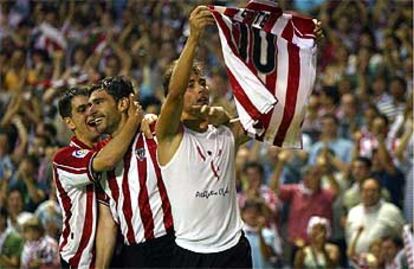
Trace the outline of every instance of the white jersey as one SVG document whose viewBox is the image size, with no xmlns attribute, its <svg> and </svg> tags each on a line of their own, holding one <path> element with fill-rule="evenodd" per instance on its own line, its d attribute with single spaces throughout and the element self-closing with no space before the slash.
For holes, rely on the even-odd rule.
<svg viewBox="0 0 414 269">
<path fill-rule="evenodd" d="M 95 188 L 94 183 L 95 179 L 93 175 L 91 165 L 97 150 L 90 148 L 74 137 L 71 141 L 70 145 L 58 151 L 55 155 L 53 161 L 53 166 L 54 178 L 57 189 L 57 197 L 63 213 L 63 227 L 59 245 L 60 254 L 65 261 L 69 263 L 72 268 L 94 268 L 95 251 L 94 247 L 97 219 L 97 208 Z"/>
<path fill-rule="evenodd" d="M 171 209 L 167 194 L 156 159 L 156 149 L 157 145 L 155 139 L 148 139 L 143 136 L 142 133 L 138 133 L 123 159 L 117 165 L 115 170 L 104 173 L 100 184 L 106 195 L 98 197 L 100 202 L 109 205 L 113 218 L 118 224 L 124 239 L 124 244 L 131 245 L 137 244 L 166 235 L 168 233 L 173 233 L 173 223 Z M 109 197 L 109 201 L 104 201 L 100 198 L 106 198 Z"/>
<path fill-rule="evenodd" d="M 171 203 L 177 245 L 188 250 L 199 253 L 208 253 L 219 252 L 229 249 L 237 244 L 241 236 L 242 224 L 236 198 L 235 175 L 235 143 L 233 135 L 229 128 L 222 126 L 218 128 L 209 125 L 207 132 L 199 133 L 184 127 L 182 140 L 175 154 L 168 164 L 164 166 L 160 166 Z"/>
</svg>

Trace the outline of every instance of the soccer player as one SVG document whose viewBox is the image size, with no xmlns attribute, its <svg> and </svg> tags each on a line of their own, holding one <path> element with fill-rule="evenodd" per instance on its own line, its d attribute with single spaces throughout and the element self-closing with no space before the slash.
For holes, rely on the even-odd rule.
<svg viewBox="0 0 414 269">
<path fill-rule="evenodd" d="M 147 138 L 140 132 L 134 132 L 132 143 L 126 143 L 129 147 L 122 161 L 117 165 L 115 169 L 102 174 L 101 185 L 105 193 L 109 198 L 109 208 L 105 205 L 104 201 L 100 203 L 99 210 L 100 215 L 110 219 L 110 213 L 117 223 L 121 231 L 125 245 L 121 256 L 124 264 L 127 268 L 169 267 L 174 245 L 173 224 L 170 204 L 156 159 L 156 141 L 152 138 Z M 89 101 L 91 105 L 91 116 L 99 132 L 113 135 L 124 129 L 125 125 L 122 119 L 125 113 L 119 109 L 121 100 L 129 95 L 133 90 L 130 80 L 118 77 L 104 79 L 98 86 L 92 88 Z M 109 264 L 116 236 L 115 229 L 113 233 L 97 237 L 97 253 L 103 252 L 102 257 L 108 258 L 101 264 L 102 268 L 106 268 Z M 111 224 L 100 217 L 99 225 Z"/>
<path fill-rule="evenodd" d="M 94 247 L 97 222 L 97 213 L 95 183 L 97 178 L 95 173 L 111 169 L 122 157 L 126 151 L 128 146 L 142 119 L 142 110 L 135 105 L 132 97 L 124 98 L 120 106 L 128 115 L 124 125 L 124 129 L 99 151 L 101 144 L 97 145 L 99 134 L 88 118 L 88 90 L 84 88 L 72 88 L 66 92 L 59 101 L 59 112 L 65 123 L 73 132 L 75 136 L 71 140 L 70 144 L 57 152 L 53 160 L 54 179 L 57 187 L 58 200 L 63 212 L 63 229 L 60 241 L 60 254 L 62 259 L 63 267 L 80 268 L 94 268 L 95 252 Z"/>
<path fill-rule="evenodd" d="M 190 35 L 178 60 L 172 68 L 166 72 L 164 85 L 167 91 L 166 100 L 162 108 L 156 128 L 156 136 L 158 140 L 158 159 L 172 207 L 177 248 L 176 246 L 171 267 L 215 267 L 219 268 L 230 267 L 244 268 L 252 266 L 250 245 L 242 232 L 242 223 L 236 197 L 235 170 L 235 156 L 238 146 L 248 140 L 239 122 L 232 122 L 229 127 L 223 126 L 216 127 L 208 124 L 212 117 L 225 118 L 222 110 L 208 107 L 209 95 L 205 79 L 199 66 L 193 63 L 197 47 L 204 27 L 213 23 L 213 19 L 206 6 L 198 6 L 191 14 L 189 19 L 190 29 Z"/>
</svg>

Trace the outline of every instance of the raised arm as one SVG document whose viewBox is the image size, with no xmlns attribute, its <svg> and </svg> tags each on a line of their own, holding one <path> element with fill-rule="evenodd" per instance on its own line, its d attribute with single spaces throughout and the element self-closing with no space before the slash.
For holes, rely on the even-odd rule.
<svg viewBox="0 0 414 269">
<path fill-rule="evenodd" d="M 171 76 L 168 87 L 168 93 L 164 104 L 161 110 L 160 116 L 156 126 L 156 134 L 159 146 L 159 159 L 162 164 L 168 162 L 169 156 L 173 154 L 178 146 L 182 138 L 179 127 L 184 103 L 184 96 L 188 85 L 192 70 L 194 58 L 196 53 L 197 46 L 205 26 L 212 23 L 213 19 L 207 7 L 205 6 L 199 6 L 192 11 L 189 19 L 190 27 L 190 35 L 179 58 L 176 63 Z M 167 158 L 163 158 L 165 154 Z"/>
</svg>

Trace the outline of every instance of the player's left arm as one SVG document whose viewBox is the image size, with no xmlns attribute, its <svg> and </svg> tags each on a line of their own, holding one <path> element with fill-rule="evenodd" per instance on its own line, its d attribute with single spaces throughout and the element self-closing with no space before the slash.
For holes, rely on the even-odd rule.
<svg viewBox="0 0 414 269">
<path fill-rule="evenodd" d="M 206 119 L 209 123 L 215 126 L 225 125 L 229 127 L 234 135 L 236 148 L 238 147 L 251 139 L 247 134 L 243 128 L 238 118 L 232 118 L 230 114 L 223 107 L 219 106 L 209 106 L 206 105 L 202 106 L 193 106 L 194 112 L 200 113 L 200 115 Z"/>
<path fill-rule="evenodd" d="M 96 268 L 109 268 L 113 255 L 116 243 L 117 233 L 118 226 L 113 219 L 110 210 L 109 206 L 99 203 L 99 216 L 97 228 L 96 245 Z"/>
<path fill-rule="evenodd" d="M 237 148 L 247 142 L 252 139 L 252 138 L 248 136 L 241 123 L 240 122 L 239 118 L 237 118 L 230 120 L 229 125 L 229 126 L 235 138 L 235 142 L 236 148 Z"/>
</svg>

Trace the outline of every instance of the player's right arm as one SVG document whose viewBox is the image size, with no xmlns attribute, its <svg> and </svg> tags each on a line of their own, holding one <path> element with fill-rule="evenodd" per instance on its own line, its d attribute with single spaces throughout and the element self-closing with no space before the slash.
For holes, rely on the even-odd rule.
<svg viewBox="0 0 414 269">
<path fill-rule="evenodd" d="M 205 26 L 212 23 L 212 17 L 207 7 L 205 6 L 199 6 L 192 11 L 189 19 L 190 27 L 190 35 L 179 58 L 176 63 L 168 86 L 168 94 L 161 110 L 160 116 L 156 126 L 156 134 L 158 142 L 158 147 L 159 153 L 158 157 L 161 164 L 165 164 L 170 160 L 180 144 L 182 138 L 182 134 L 180 131 L 180 121 L 184 103 L 184 97 L 192 71 L 193 63 L 200 37 Z"/>
</svg>

